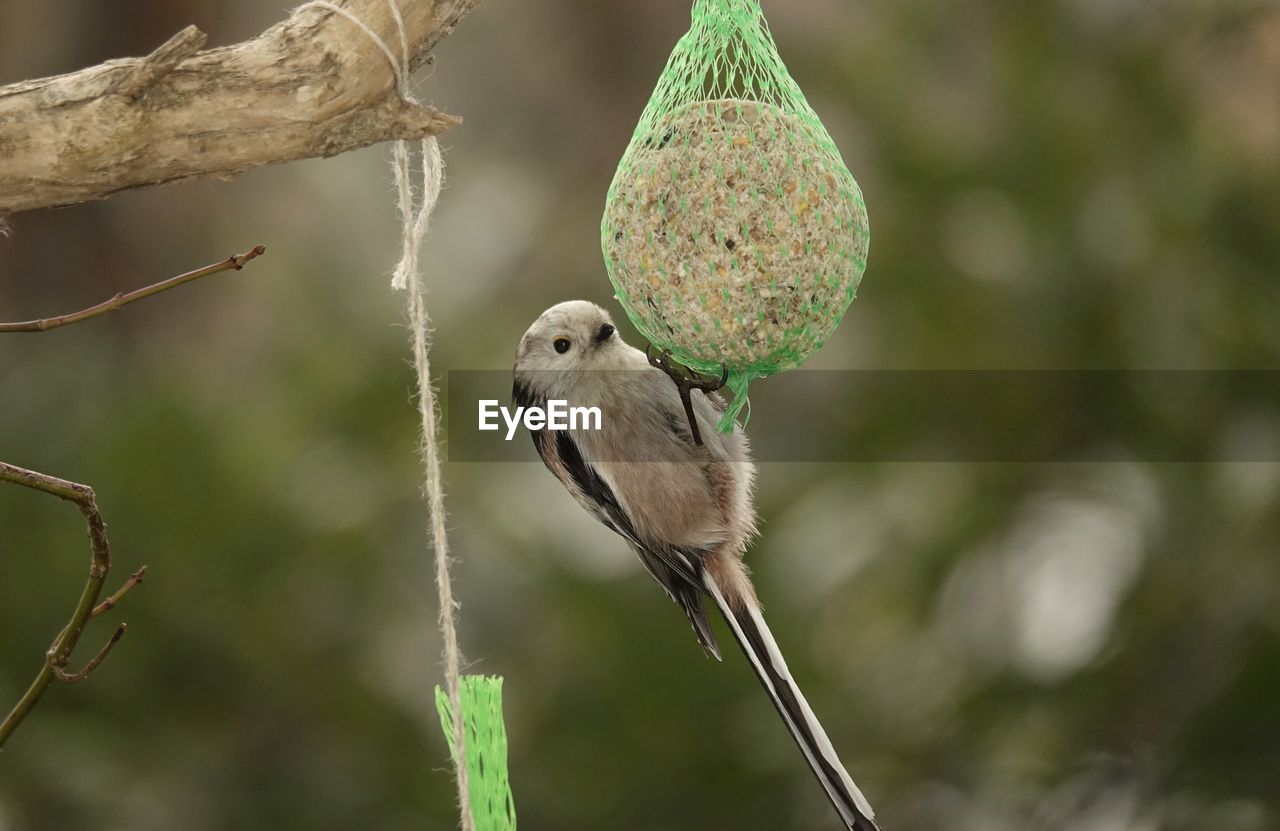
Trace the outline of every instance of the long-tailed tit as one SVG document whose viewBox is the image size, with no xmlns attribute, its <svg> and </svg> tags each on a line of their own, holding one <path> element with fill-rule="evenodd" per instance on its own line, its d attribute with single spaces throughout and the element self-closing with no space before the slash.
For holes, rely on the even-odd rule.
<svg viewBox="0 0 1280 831">
<path fill-rule="evenodd" d="M 742 558 L 756 527 L 752 493 L 754 470 L 746 437 L 740 427 L 725 435 L 714 427 L 725 406 L 716 394 L 694 393 L 693 408 L 704 443 L 695 444 L 682 402 L 667 375 L 651 366 L 645 353 L 624 343 L 605 310 L 586 301 L 569 301 L 550 308 L 537 319 L 521 339 L 516 356 L 513 395 L 518 405 L 545 407 L 548 400 L 560 399 L 572 406 L 600 407 L 599 429 L 531 430 L 535 447 L 548 468 L 587 511 L 625 539 L 650 574 L 686 614 L 702 647 L 719 660 L 720 654 L 703 600 L 709 597 L 718 608 L 847 829 L 877 831 L 873 811 L 841 763 L 827 735 L 793 679 L 765 620 Z"/>
</svg>

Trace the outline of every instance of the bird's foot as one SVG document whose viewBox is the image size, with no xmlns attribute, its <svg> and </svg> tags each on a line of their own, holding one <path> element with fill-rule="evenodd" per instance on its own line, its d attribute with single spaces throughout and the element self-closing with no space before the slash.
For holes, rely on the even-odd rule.
<svg viewBox="0 0 1280 831">
<path fill-rule="evenodd" d="M 691 391 L 696 389 L 706 393 L 718 390 L 725 386 L 728 378 L 727 365 L 722 365 L 722 373 L 720 379 L 708 378 L 675 362 L 668 349 L 655 356 L 652 350 L 652 343 L 646 347 L 646 355 L 650 364 L 668 375 L 676 386 L 687 417 L 693 442 L 698 446 L 703 445 L 698 424 L 694 414 L 691 397 Z"/>
</svg>

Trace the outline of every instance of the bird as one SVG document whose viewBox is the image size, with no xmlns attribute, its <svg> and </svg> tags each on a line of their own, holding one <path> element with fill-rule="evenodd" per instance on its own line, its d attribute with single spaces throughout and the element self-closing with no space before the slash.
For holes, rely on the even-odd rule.
<svg viewBox="0 0 1280 831">
<path fill-rule="evenodd" d="M 722 658 L 708 612 L 709 603 L 718 610 L 848 831 L 880 831 L 872 808 L 843 765 L 822 726 L 791 675 L 778 644 L 769 630 L 743 557 L 757 530 L 753 494 L 755 471 L 747 437 L 739 424 L 726 434 L 714 427 L 726 407 L 719 395 L 699 390 L 692 395 L 692 409 L 703 439 L 696 443 L 683 403 L 667 374 L 652 365 L 646 352 L 625 343 L 605 308 L 586 300 L 562 301 L 541 314 L 522 336 L 516 352 L 512 398 L 519 407 L 545 407 L 550 400 L 567 401 L 570 406 L 599 407 L 598 429 L 530 429 L 533 443 L 544 464 L 585 510 L 624 539 L 647 571 L 686 615 L 703 650 L 718 661 Z"/>
</svg>

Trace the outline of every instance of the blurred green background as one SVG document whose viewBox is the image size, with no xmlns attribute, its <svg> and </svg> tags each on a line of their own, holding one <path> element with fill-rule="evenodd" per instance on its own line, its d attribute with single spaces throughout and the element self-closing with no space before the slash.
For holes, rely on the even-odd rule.
<svg viewBox="0 0 1280 831">
<path fill-rule="evenodd" d="M 55 688 L 0 755 L 0 829 L 449 829 L 455 820 L 446 752 L 432 702 L 439 652 L 401 301 L 387 286 L 398 240 L 384 147 L 207 182 L 121 195 L 99 204 L 18 215 L 0 247 L 0 320 L 63 313 L 263 242 L 264 260 L 58 333 L 0 339 L 0 459 L 94 485 L 111 529 L 119 580 L 145 562 L 151 578 L 114 614 L 131 632 L 87 685 Z M 1113 463 L 767 463 L 758 480 L 763 536 L 749 555 L 776 635 L 844 759 L 891 831 L 1280 829 L 1280 464 L 1156 463 L 1116 446 Z M 864 188 L 874 230 L 868 273 L 842 328 L 810 365 L 830 369 L 1275 368 L 1280 347 L 1280 6 L 1259 0 L 1072 0 L 951 4 L 916 0 L 764 0 L 781 52 Z M 591 521 L 535 462 L 446 466 L 464 649 L 475 671 L 505 675 L 511 776 L 523 829 L 831 829 L 835 818 L 737 652 L 719 666 L 703 658 L 682 618 L 613 535 Z M 578 296 L 610 304 L 596 230 L 604 191 L 668 51 L 689 22 L 686 0 L 488 2 L 443 43 L 419 94 L 467 120 L 444 139 L 450 176 L 427 246 L 438 369 L 505 369 L 527 324 L 551 303 Z M 252 36 L 288 12 L 256 1 L 0 1 L 0 83 L 38 77 L 149 50 L 190 22 L 219 46 Z M 75 509 L 40 494 L 0 485 L 0 710 L 18 698 L 82 586 L 88 553 Z M 1274 460 L 1280 452 L 1280 416 L 1264 408 L 1231 413 L 1205 446 Z M 817 389 L 819 407 L 848 412 L 850 444 L 862 423 L 911 418 L 840 388 Z M 752 389 L 756 411 L 788 408 L 764 380 Z M 111 629 L 99 621 L 81 646 L 87 655 Z"/>
</svg>

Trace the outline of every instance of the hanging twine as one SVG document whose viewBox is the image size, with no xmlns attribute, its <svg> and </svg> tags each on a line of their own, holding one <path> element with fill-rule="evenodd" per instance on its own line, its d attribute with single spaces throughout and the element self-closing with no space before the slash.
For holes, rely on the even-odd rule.
<svg viewBox="0 0 1280 831">
<path fill-rule="evenodd" d="M 430 514 L 445 675 L 445 690 L 452 719 L 451 748 L 463 831 L 475 831 L 468 777 L 466 734 L 460 679 L 461 656 L 456 630 L 456 609 L 449 568 L 449 552 L 440 464 L 437 400 L 430 376 L 429 353 L 431 329 L 418 262 L 418 254 L 443 183 L 443 159 L 436 137 L 429 136 L 421 140 L 422 184 L 416 209 L 408 141 L 395 141 L 391 162 L 402 229 L 402 255 L 393 272 L 392 288 L 406 290 L 421 423 L 420 453 L 425 472 L 425 494 Z M 404 22 L 396 0 L 387 0 L 399 37 L 402 58 L 398 61 L 390 47 L 371 27 L 348 10 L 323 0 L 310 3 L 344 16 L 365 33 L 385 54 L 396 77 L 398 94 L 408 103 L 418 103 L 409 88 L 410 54 Z"/>
</svg>

